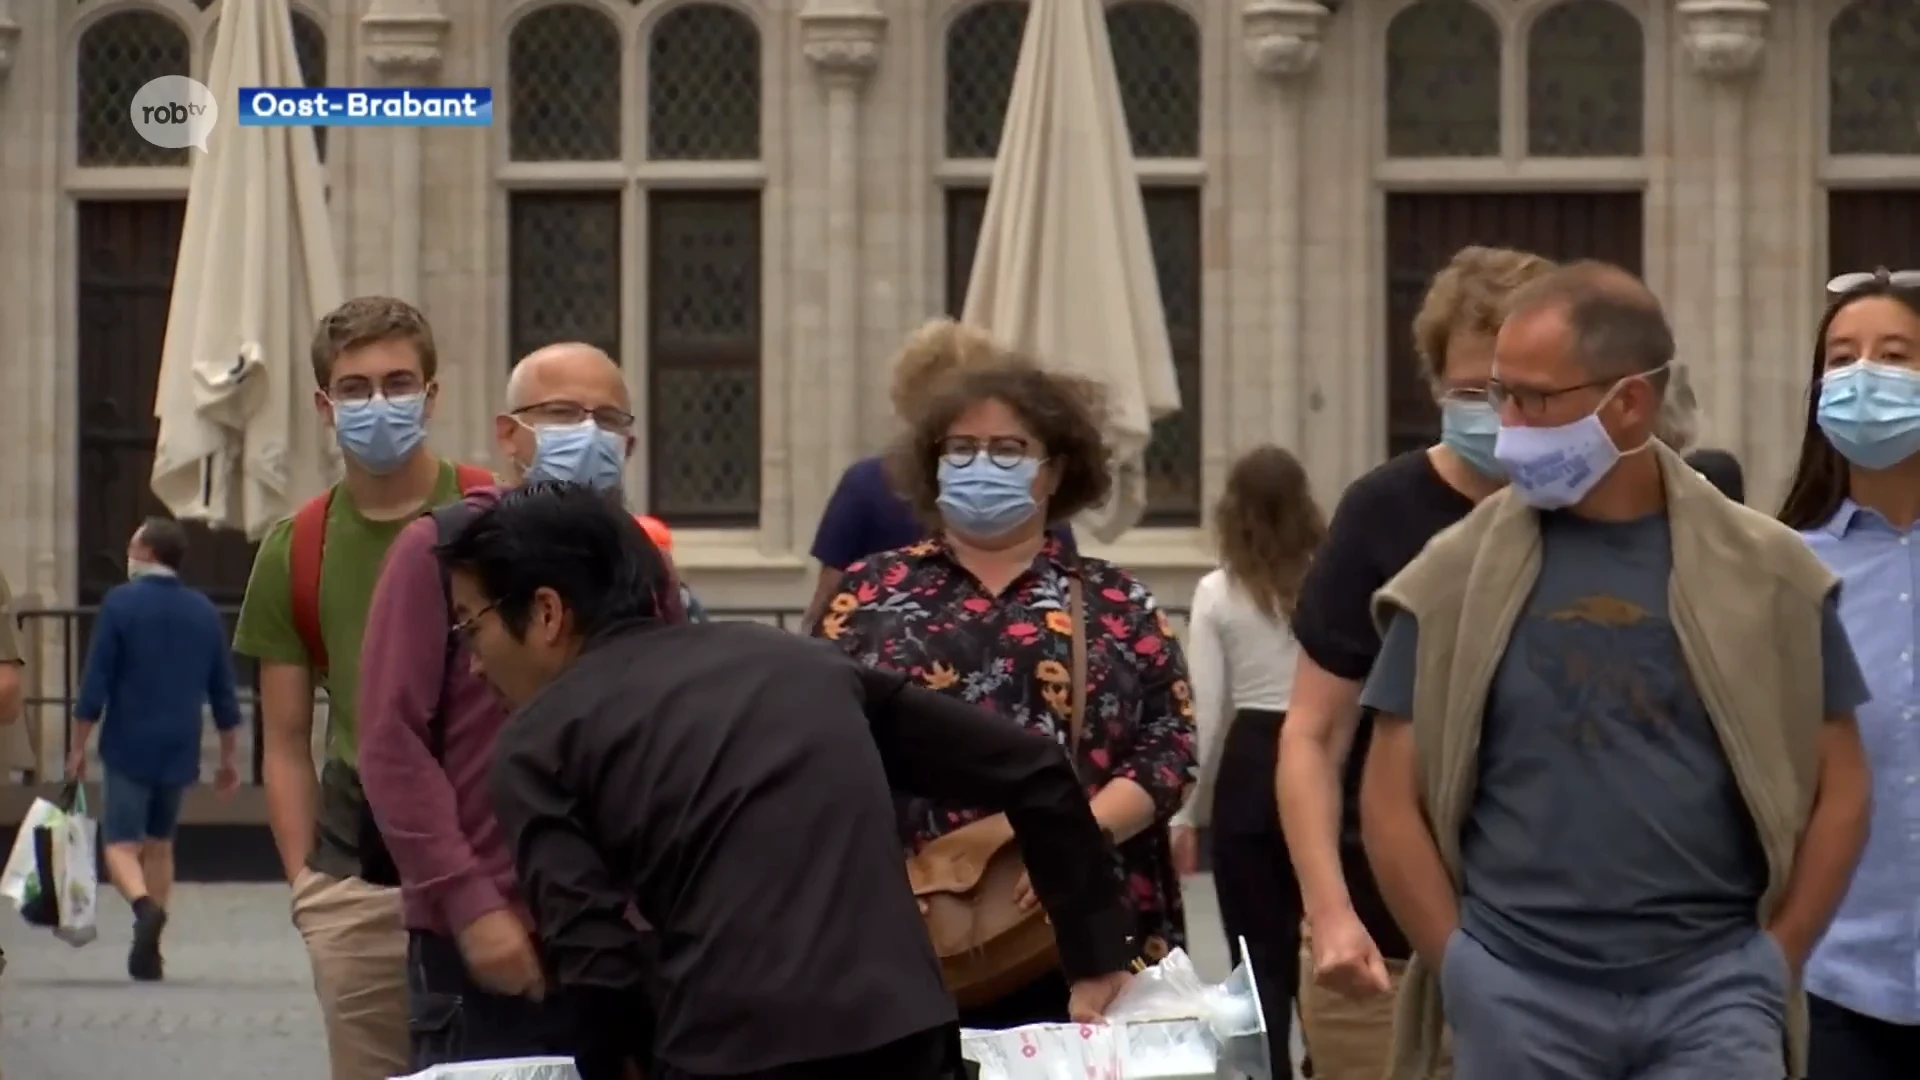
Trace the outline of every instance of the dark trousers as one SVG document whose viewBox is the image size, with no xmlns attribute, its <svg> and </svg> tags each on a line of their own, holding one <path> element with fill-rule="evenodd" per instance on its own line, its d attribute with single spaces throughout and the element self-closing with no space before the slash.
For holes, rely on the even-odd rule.
<svg viewBox="0 0 1920 1080">
<path fill-rule="evenodd" d="M 985 1005 L 960 1010 L 960 1026 L 969 1029 L 998 1030 L 1038 1023 L 1063 1023 L 1069 1020 L 1070 987 L 1063 973 L 1055 970 L 1033 983 Z"/>
<path fill-rule="evenodd" d="M 1303 915 L 1300 891 L 1280 827 L 1275 786 L 1279 732 L 1286 714 L 1278 711 L 1238 709 L 1223 743 L 1219 769 L 1216 775 L 1210 832 L 1214 880 L 1222 921 L 1234 960 L 1249 962 L 1258 985 L 1272 1061 L 1285 1061 L 1289 1052 L 1293 1007 L 1299 981 L 1300 928 Z M 1247 955 L 1242 957 L 1238 941 L 1244 937 Z"/>
<path fill-rule="evenodd" d="M 1809 995 L 1810 1031 L 1809 1080 L 1909 1080 L 1920 1073 L 1920 1026 L 1901 1025 L 1867 1016 L 1820 997 Z"/>
<path fill-rule="evenodd" d="M 500 996 L 482 989 L 473 981 L 454 939 L 417 930 L 409 932 L 408 963 L 409 1026 L 412 1066 L 417 1071 L 437 1065 L 510 1057 L 572 1054 L 569 1020 L 553 997 L 537 1003 L 528 998 Z"/>
<path fill-rule="evenodd" d="M 963 1066 L 957 1025 L 946 1026 L 917 1033 L 862 1053 L 791 1064 L 751 1073 L 729 1076 L 726 1080 L 848 1080 L 853 1077 L 892 1080 L 964 1080 L 973 1074 Z M 720 1080 L 680 1071 L 669 1065 L 658 1071 L 657 1080 Z M 651 1073 L 647 1080 L 656 1080 Z"/>
</svg>

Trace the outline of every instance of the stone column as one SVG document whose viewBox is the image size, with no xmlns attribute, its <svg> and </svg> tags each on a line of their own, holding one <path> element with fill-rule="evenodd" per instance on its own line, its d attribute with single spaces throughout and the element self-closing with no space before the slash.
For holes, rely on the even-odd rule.
<svg viewBox="0 0 1920 1080">
<path fill-rule="evenodd" d="M 1751 77 L 1760 65 L 1770 5 L 1764 0 L 1681 0 L 1677 7 L 1685 46 L 1695 72 L 1708 83 L 1711 118 L 1711 372 L 1703 402 L 1716 443 L 1747 457 L 1755 450 L 1749 439 L 1749 388 L 1766 380 L 1763 373 L 1755 371 L 1746 309 L 1747 287 L 1746 217 L 1747 203 L 1747 97 Z"/>
<path fill-rule="evenodd" d="M 821 487 L 796 508 L 796 522 L 813 522 L 835 477 L 861 452 L 860 423 L 863 402 L 861 220 L 862 178 L 860 135 L 861 92 L 877 64 L 887 20 L 871 0 L 809 0 L 800 15 L 802 51 L 824 84 L 825 105 L 822 188 L 825 232 L 824 269 L 825 335 L 811 349 L 824 408 L 817 418 L 824 433 L 824 444 L 813 448 Z M 807 537 L 794 538 L 804 548 Z"/>
<path fill-rule="evenodd" d="M 437 0 L 373 0 L 359 22 L 366 55 L 381 83 L 394 86 L 420 86 L 438 77 L 451 22 L 440 12 Z M 377 161 L 384 155 L 389 170 L 383 188 L 389 200 L 379 219 L 387 223 L 388 251 L 385 291 L 415 304 L 421 301 L 422 209 L 422 136 L 419 128 L 397 127 L 359 134 L 386 143 L 386 154 L 371 154 L 362 160 Z"/>
<path fill-rule="evenodd" d="M 1272 343 L 1259 368 L 1267 374 L 1266 429 L 1256 441 L 1236 432 L 1236 441 L 1244 444 L 1269 439 L 1298 452 L 1306 440 L 1306 402 L 1302 390 L 1306 359 L 1303 285 L 1304 235 L 1303 144 L 1304 104 L 1301 85 L 1317 63 L 1323 28 L 1332 14 L 1324 4 L 1310 0 L 1247 0 L 1242 11 L 1244 45 L 1254 67 L 1270 84 L 1272 111 L 1268 125 L 1266 185 L 1267 317 Z"/>
</svg>

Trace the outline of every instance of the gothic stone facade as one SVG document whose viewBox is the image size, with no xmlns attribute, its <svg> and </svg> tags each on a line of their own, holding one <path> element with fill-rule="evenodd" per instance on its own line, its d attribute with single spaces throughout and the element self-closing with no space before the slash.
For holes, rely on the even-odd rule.
<svg viewBox="0 0 1920 1080">
<path fill-rule="evenodd" d="M 1389 453 L 1431 438 L 1435 419 L 1415 377 L 1406 326 L 1427 276 L 1462 243 L 1504 243 L 1622 262 L 1641 271 L 1669 306 L 1707 413 L 1707 441 L 1741 453 L 1762 501 L 1777 494 L 1793 456 L 1821 282 L 1834 270 L 1920 264 L 1920 4 L 1898 0 L 1112 0 L 1108 19 L 1187 408 L 1155 440 L 1151 520 L 1111 549 L 1177 606 L 1208 562 L 1203 512 L 1237 451 L 1270 440 L 1300 451 L 1325 499 Z M 910 327 L 958 304 L 1026 12 L 1016 0 L 294 0 L 300 53 L 310 83 L 494 85 L 501 119 L 491 130 L 334 130 L 323 141 L 349 292 L 387 291 L 418 300 L 436 321 L 446 366 L 435 438 L 442 452 L 482 460 L 511 357 L 563 337 L 598 341 L 622 360 L 648 432 L 631 487 L 680 529 L 680 560 L 717 606 L 796 605 L 811 574 L 803 552 L 838 470 L 891 433 L 885 389 L 892 352 Z M 184 155 L 140 144 L 126 122 L 128 96 L 151 76 L 205 70 L 219 0 L 0 0 L 0 427 L 12 442 L 0 483 L 0 562 L 18 589 L 55 603 L 89 602 L 116 579 L 125 534 L 152 505 L 144 489 L 154 425 L 148 413 L 188 172 Z M 204 543 L 196 575 L 226 599 L 245 582 L 244 544 Z"/>
</svg>

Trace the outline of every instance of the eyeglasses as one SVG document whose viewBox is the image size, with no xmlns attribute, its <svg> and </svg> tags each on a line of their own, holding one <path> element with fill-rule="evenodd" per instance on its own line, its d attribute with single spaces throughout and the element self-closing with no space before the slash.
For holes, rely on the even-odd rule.
<svg viewBox="0 0 1920 1080">
<path fill-rule="evenodd" d="M 327 396 L 336 403 L 360 403 L 372 399 L 376 394 L 389 398 L 402 397 L 420 393 L 424 385 L 422 379 L 410 372 L 396 372 L 381 377 L 378 381 L 360 376 L 345 377 L 332 384 Z"/>
<path fill-rule="evenodd" d="M 994 465 L 1003 469 L 1013 469 L 1024 460 L 1033 456 L 1030 441 L 1019 437 L 999 437 L 983 440 L 966 436 L 952 436 L 944 439 L 938 444 L 942 460 L 956 467 L 964 467 L 971 464 L 983 451 Z"/>
<path fill-rule="evenodd" d="M 626 434 L 632 431 L 636 419 L 633 414 L 614 406 L 603 406 L 591 408 L 574 401 L 555 400 L 532 404 L 511 411 L 509 415 L 519 418 L 530 427 L 578 424 L 590 418 L 600 429 L 619 434 Z"/>
<path fill-rule="evenodd" d="M 1920 289 L 1920 269 L 1889 270 L 1882 268 L 1872 271 L 1859 271 L 1841 274 L 1830 279 L 1824 288 L 1829 296 L 1838 296 L 1877 283 L 1903 289 Z"/>
<path fill-rule="evenodd" d="M 1487 401 L 1497 409 L 1504 408 L 1510 401 L 1522 416 L 1529 419 L 1539 419 L 1552 401 L 1564 395 L 1580 391 L 1611 386 L 1620 379 L 1608 378 L 1555 389 L 1540 389 L 1512 386 L 1496 380 L 1489 381 L 1485 393 Z"/>
<path fill-rule="evenodd" d="M 474 638 L 479 620 L 495 609 L 497 603 L 489 603 L 465 618 L 457 622 L 451 627 L 452 632 L 464 641 L 471 642 Z"/>
</svg>

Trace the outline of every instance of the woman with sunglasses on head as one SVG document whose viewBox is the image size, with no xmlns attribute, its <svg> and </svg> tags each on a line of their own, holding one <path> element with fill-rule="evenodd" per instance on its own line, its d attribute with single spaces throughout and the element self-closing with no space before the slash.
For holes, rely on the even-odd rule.
<svg viewBox="0 0 1920 1080">
<path fill-rule="evenodd" d="M 1812 358 L 1807 420 L 1800 459 L 1779 519 L 1799 531 L 1842 582 L 1839 610 L 1872 696 L 1857 714 L 1873 777 L 1873 816 L 1869 838 L 1843 904 L 1808 962 L 1804 978 L 1811 1013 L 1811 1080 L 1891 1080 L 1913 1076 L 1920 1054 L 1920 937 L 1914 899 L 1920 888 L 1920 702 L 1915 653 L 1920 622 L 1920 515 L 1920 271 L 1878 272 L 1835 278 Z"/>
</svg>

